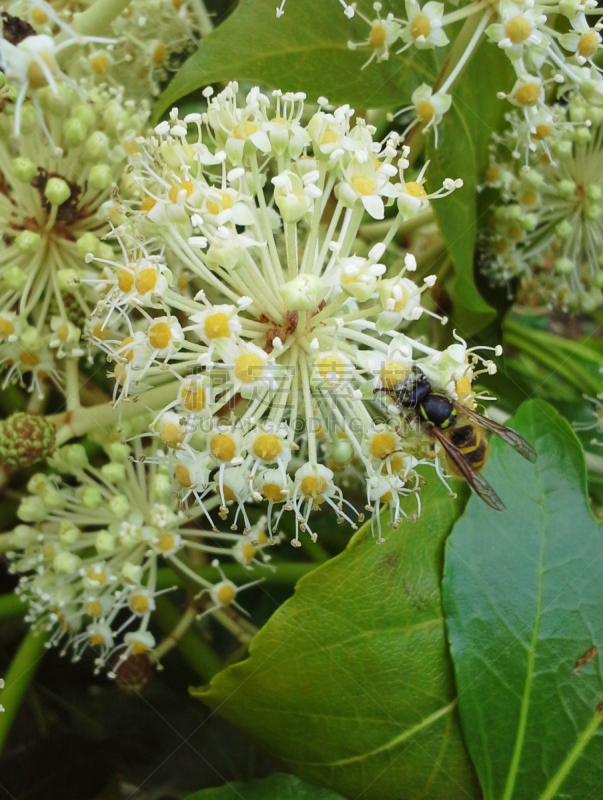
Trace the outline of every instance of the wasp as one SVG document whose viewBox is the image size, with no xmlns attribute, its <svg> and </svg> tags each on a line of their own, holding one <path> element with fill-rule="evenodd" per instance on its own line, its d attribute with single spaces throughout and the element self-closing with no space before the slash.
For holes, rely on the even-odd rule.
<svg viewBox="0 0 603 800">
<path fill-rule="evenodd" d="M 502 511 L 506 508 L 499 496 L 480 473 L 486 462 L 489 450 L 488 432 L 494 433 L 511 446 L 523 457 L 532 462 L 536 462 L 536 454 L 532 446 L 516 432 L 489 419 L 449 397 L 446 392 L 433 386 L 421 369 L 415 366 L 407 377 L 396 384 L 392 390 L 377 389 L 385 392 L 395 399 L 396 405 L 402 412 L 411 412 L 423 430 L 428 432 L 441 446 L 445 452 L 449 467 L 453 473 L 466 479 L 475 492 L 493 509 Z"/>
</svg>

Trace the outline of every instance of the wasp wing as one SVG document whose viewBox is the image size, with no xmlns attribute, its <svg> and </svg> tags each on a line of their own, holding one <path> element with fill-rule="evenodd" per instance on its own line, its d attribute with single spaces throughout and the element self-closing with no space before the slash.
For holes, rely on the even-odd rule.
<svg viewBox="0 0 603 800">
<path fill-rule="evenodd" d="M 474 470 L 466 460 L 461 452 L 454 446 L 438 428 L 434 427 L 432 431 L 434 435 L 440 443 L 461 474 L 475 491 L 481 499 L 485 502 L 492 508 L 499 511 L 505 510 L 505 505 L 498 495 L 491 486 L 479 473 Z"/>
<path fill-rule="evenodd" d="M 473 410 L 468 408 L 457 401 L 453 401 L 453 404 L 460 416 L 466 416 L 472 419 L 480 425 L 498 436 L 517 451 L 523 457 L 533 463 L 537 461 L 537 454 L 533 447 L 521 436 L 511 429 L 497 423 Z"/>
</svg>

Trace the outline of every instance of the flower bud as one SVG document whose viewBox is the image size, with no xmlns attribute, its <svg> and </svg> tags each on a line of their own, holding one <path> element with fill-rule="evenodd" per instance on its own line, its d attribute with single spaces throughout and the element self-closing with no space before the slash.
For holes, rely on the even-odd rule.
<svg viewBox="0 0 603 800">
<path fill-rule="evenodd" d="M 57 271 L 57 280 L 59 287 L 63 290 L 72 290 L 79 286 L 80 280 L 78 272 L 71 268 L 63 268 Z"/>
<path fill-rule="evenodd" d="M 65 519 L 60 525 L 59 530 L 59 539 L 62 545 L 66 547 L 71 547 L 81 538 L 81 530 L 77 527 Z"/>
<path fill-rule="evenodd" d="M 81 563 L 81 558 L 74 553 L 66 551 L 58 554 L 55 558 L 53 564 L 55 570 L 60 573 L 67 574 L 72 574 L 77 571 Z"/>
<path fill-rule="evenodd" d="M 16 526 L 13 531 L 13 542 L 16 549 L 25 549 L 36 541 L 39 533 L 36 529 L 26 525 L 22 524 Z"/>
<path fill-rule="evenodd" d="M 23 498 L 18 508 L 17 513 L 18 518 L 25 522 L 40 522 L 46 519 L 48 512 L 41 497 L 35 496 Z"/>
<path fill-rule="evenodd" d="M 316 309 L 324 292 L 324 288 L 322 282 L 318 276 L 307 274 L 300 274 L 295 278 L 281 286 L 279 290 L 286 307 L 289 310 L 311 310 Z"/>
<path fill-rule="evenodd" d="M 76 245 L 79 254 L 83 259 L 88 253 L 92 253 L 96 258 L 99 254 L 101 242 L 93 233 L 88 232 L 84 234 L 77 240 Z"/>
<path fill-rule="evenodd" d="M 34 254 L 38 249 L 40 244 L 41 238 L 40 234 L 29 230 L 22 230 L 17 236 L 15 240 L 16 246 L 20 253 L 27 255 Z"/>
<path fill-rule="evenodd" d="M 560 196 L 566 199 L 571 199 L 574 197 L 576 190 L 576 186 L 575 182 L 569 179 L 565 179 L 558 182 L 557 186 L 557 190 Z"/>
<path fill-rule="evenodd" d="M 71 190 L 68 183 L 64 179 L 56 177 L 52 177 L 47 182 L 44 192 L 45 196 L 51 204 L 59 206 L 61 205 L 69 199 L 71 195 Z"/>
<path fill-rule="evenodd" d="M 12 163 L 13 173 L 18 180 L 29 184 L 37 173 L 37 168 L 33 161 L 25 157 L 18 157 L 13 159 Z"/>
<path fill-rule="evenodd" d="M 98 192 L 103 191 L 111 185 L 113 181 L 113 175 L 110 167 L 106 164 L 97 164 L 90 169 L 88 182 L 91 189 Z"/>
<path fill-rule="evenodd" d="M 55 442 L 55 428 L 46 418 L 23 412 L 17 412 L 0 423 L 0 455 L 7 463 L 21 467 L 29 466 L 45 458 L 54 450 Z"/>
<path fill-rule="evenodd" d="M 562 257 L 556 260 L 554 266 L 555 266 L 555 270 L 561 274 L 570 274 L 573 270 L 573 263 L 570 258 Z"/>
<path fill-rule="evenodd" d="M 112 483 L 124 482 L 125 477 L 125 468 L 124 464 L 116 463 L 110 463 L 102 466 L 101 473 L 106 480 Z"/>
<path fill-rule="evenodd" d="M 130 503 L 127 497 L 121 493 L 112 497 L 109 502 L 110 511 L 119 519 L 124 519 L 127 515 L 130 509 Z"/>
<path fill-rule="evenodd" d="M 99 161 L 104 159 L 107 157 L 109 150 L 109 140 L 106 134 L 101 131 L 96 131 L 88 137 L 85 146 L 85 156 L 88 161 Z"/>
<path fill-rule="evenodd" d="M 94 486 L 87 486 L 81 491 L 80 500 L 82 506 L 90 510 L 94 510 L 100 507 L 103 502 L 103 498 L 99 489 Z"/>
<path fill-rule="evenodd" d="M 107 453 L 112 462 L 119 464 L 125 464 L 128 460 L 131 452 L 130 448 L 127 444 L 123 444 L 119 442 L 111 442 L 106 448 Z"/>
<path fill-rule="evenodd" d="M 573 231 L 573 227 L 569 220 L 563 220 L 555 226 L 555 231 L 558 237 L 565 240 L 571 235 Z"/>
<path fill-rule="evenodd" d="M 106 555 L 112 553 L 115 549 L 116 538 L 106 530 L 102 530 L 97 532 L 95 539 L 95 545 L 98 555 Z"/>
<path fill-rule="evenodd" d="M 27 275 L 19 266 L 12 266 L 4 274 L 3 279 L 5 287 L 12 291 L 21 291 L 27 282 Z"/>
<path fill-rule="evenodd" d="M 70 147 L 76 147 L 80 145 L 85 141 L 87 134 L 87 125 L 81 120 L 76 118 L 72 118 L 65 121 L 63 128 L 64 137 L 66 144 Z"/>
</svg>

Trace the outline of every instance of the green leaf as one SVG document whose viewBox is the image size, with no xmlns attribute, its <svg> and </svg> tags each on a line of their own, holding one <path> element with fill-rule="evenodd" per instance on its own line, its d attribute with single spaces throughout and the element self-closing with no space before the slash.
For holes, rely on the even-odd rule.
<svg viewBox="0 0 603 800">
<path fill-rule="evenodd" d="M 474 774 L 460 734 L 451 665 L 445 640 L 440 591 L 444 542 L 463 503 L 452 500 L 432 472 L 422 495 L 423 513 L 417 523 L 405 522 L 397 530 L 385 529 L 385 544 L 377 545 L 367 524 L 353 538 L 344 552 L 300 579 L 294 597 L 282 605 L 251 643 L 249 659 L 217 674 L 208 688 L 197 690 L 196 695 L 277 755 L 301 778 L 363 800 L 428 797 L 433 800 L 478 796 Z M 406 512 L 416 511 L 415 499 L 407 499 Z"/>
<path fill-rule="evenodd" d="M 478 213 L 478 187 L 483 179 L 488 160 L 488 148 L 493 133 L 501 129 L 506 111 L 505 102 L 497 98 L 493 80 L 496 74 L 496 85 L 501 87 L 513 84 L 512 71 L 505 53 L 488 41 L 482 43 L 451 90 L 454 102 L 438 128 L 438 146 L 436 150 L 433 133 L 428 138 L 427 155 L 431 162 L 427 174 L 429 190 L 433 191 L 440 187 L 445 178 L 461 178 L 465 185 L 446 198 L 433 202 L 433 208 L 454 265 L 455 277 L 453 293 L 454 311 L 452 320 L 461 336 L 470 336 L 485 327 L 495 317 L 495 310 L 482 299 L 474 279 L 474 255 L 480 219 Z"/>
<path fill-rule="evenodd" d="M 400 107 L 409 102 L 413 90 L 423 82 L 433 83 L 436 74 L 435 59 L 439 55 L 426 51 L 414 54 L 391 55 L 390 59 L 379 64 L 374 62 L 362 69 L 370 54 L 368 48 L 352 51 L 347 46 L 348 40 L 362 41 L 367 39 L 368 27 L 359 17 L 352 20 L 346 18 L 337 0 L 289 0 L 283 17 L 277 20 L 275 12 L 278 0 L 241 0 L 233 14 L 202 41 L 198 50 L 184 64 L 159 100 L 155 113 L 156 118 L 180 98 L 207 84 L 236 80 L 249 80 L 286 91 L 304 91 L 313 103 L 321 94 L 334 103 L 349 103 L 357 108 Z M 370 4 L 364 4 L 365 11 L 371 16 Z"/>
<path fill-rule="evenodd" d="M 265 779 L 252 781 L 248 783 L 234 782 L 222 787 L 202 790 L 186 797 L 185 800 L 343 800 L 342 796 L 330 790 L 314 786 L 304 782 L 295 776 L 281 773 L 271 775 Z"/>
<path fill-rule="evenodd" d="M 524 460 L 501 441 L 492 442 L 492 458 L 485 474 L 507 505 L 507 512 L 494 512 L 474 496 L 447 543 L 443 593 L 464 733 L 480 778 L 485 800 L 551 800 L 555 797 L 577 800 L 599 797 L 603 780 L 603 712 L 603 677 L 601 659 L 594 648 L 603 647 L 603 532 L 592 516 L 587 500 L 584 455 L 569 424 L 548 404 L 540 400 L 524 403 L 509 424 L 535 446 L 539 457 L 536 466 Z"/>
</svg>

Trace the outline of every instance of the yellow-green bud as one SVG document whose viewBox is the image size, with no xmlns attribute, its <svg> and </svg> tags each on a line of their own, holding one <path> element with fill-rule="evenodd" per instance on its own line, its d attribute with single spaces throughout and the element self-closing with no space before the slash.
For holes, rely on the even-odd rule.
<svg viewBox="0 0 603 800">
<path fill-rule="evenodd" d="M 76 245 L 78 252 L 83 259 L 88 253 L 92 253 L 96 258 L 99 254 L 101 242 L 91 231 L 84 234 L 77 240 Z"/>
<path fill-rule="evenodd" d="M 59 287 L 64 290 L 70 290 L 79 286 L 80 282 L 79 275 L 76 270 L 69 268 L 64 268 L 57 271 L 57 280 Z"/>
<path fill-rule="evenodd" d="M 570 258 L 565 257 L 561 257 L 556 260 L 554 266 L 555 266 L 555 270 L 561 274 L 568 274 L 572 272 L 574 267 L 573 263 Z"/>
<path fill-rule="evenodd" d="M 3 277 L 4 284 L 9 290 L 16 291 L 20 291 L 25 285 L 27 281 L 27 275 L 19 266 L 13 266 L 7 270 Z"/>
<path fill-rule="evenodd" d="M 92 190 L 97 191 L 102 191 L 108 188 L 113 181 L 113 175 L 110 167 L 106 164 L 97 164 L 90 169 L 88 183 Z"/>
<path fill-rule="evenodd" d="M 81 530 L 70 522 L 64 519 L 59 526 L 59 540 L 64 546 L 69 547 L 76 543 L 81 536 Z"/>
<path fill-rule="evenodd" d="M 41 238 L 40 234 L 27 230 L 22 230 L 17 236 L 15 240 L 16 246 L 20 253 L 27 255 L 34 254 L 38 249 L 40 244 Z"/>
<path fill-rule="evenodd" d="M 100 507 L 103 502 L 103 497 L 99 489 L 94 486 L 86 486 L 82 491 L 80 497 L 80 501 L 83 507 L 90 510 L 94 510 Z"/>
<path fill-rule="evenodd" d="M 34 162 L 28 158 L 24 157 L 17 157 L 13 159 L 12 164 L 13 172 L 17 180 L 21 181 L 29 184 L 37 172 L 37 168 Z"/>
<path fill-rule="evenodd" d="M 47 182 L 44 192 L 45 196 L 51 204 L 60 206 L 61 205 L 68 200 L 71 195 L 71 190 L 68 183 L 64 179 L 56 177 L 52 177 Z"/>
<path fill-rule="evenodd" d="M 85 149 L 85 156 L 88 161 L 98 161 L 106 158 L 109 151 L 109 140 L 106 134 L 101 131 L 96 131 L 91 134 L 86 142 Z"/>
<path fill-rule="evenodd" d="M 63 126 L 64 138 L 67 145 L 71 147 L 76 147 L 80 145 L 85 141 L 88 132 L 86 124 L 82 120 L 75 118 L 67 119 Z"/>
<path fill-rule="evenodd" d="M 119 494 L 112 497 L 109 502 L 109 510 L 119 519 L 124 519 L 130 510 L 130 504 L 128 499 L 124 494 Z"/>
<path fill-rule="evenodd" d="M 106 450 L 109 457 L 114 463 L 125 464 L 128 460 L 131 453 L 130 447 L 126 444 L 123 444 L 119 442 L 113 442 L 107 446 Z"/>
<path fill-rule="evenodd" d="M 17 513 L 18 518 L 27 523 L 44 521 L 43 520 L 47 518 L 48 512 L 42 498 L 35 496 L 27 497 L 22 500 L 18 508 Z"/>
<path fill-rule="evenodd" d="M 112 483 L 124 482 L 125 477 L 125 467 L 123 464 L 115 463 L 109 463 L 102 466 L 101 473 L 106 480 Z"/>
<path fill-rule="evenodd" d="M 99 555 L 109 554 L 115 550 L 115 537 L 107 530 L 101 530 L 96 534 L 95 545 L 97 551 Z"/>
<path fill-rule="evenodd" d="M 92 130 L 96 124 L 97 118 L 93 106 L 87 103 L 82 103 L 74 108 L 71 113 L 71 118 L 76 119 L 84 124 L 88 130 Z"/>
<path fill-rule="evenodd" d="M 28 525 L 22 524 L 21 525 L 17 525 L 13 531 L 13 542 L 16 549 L 24 549 L 35 542 L 39 534 L 37 530 Z"/>
</svg>

